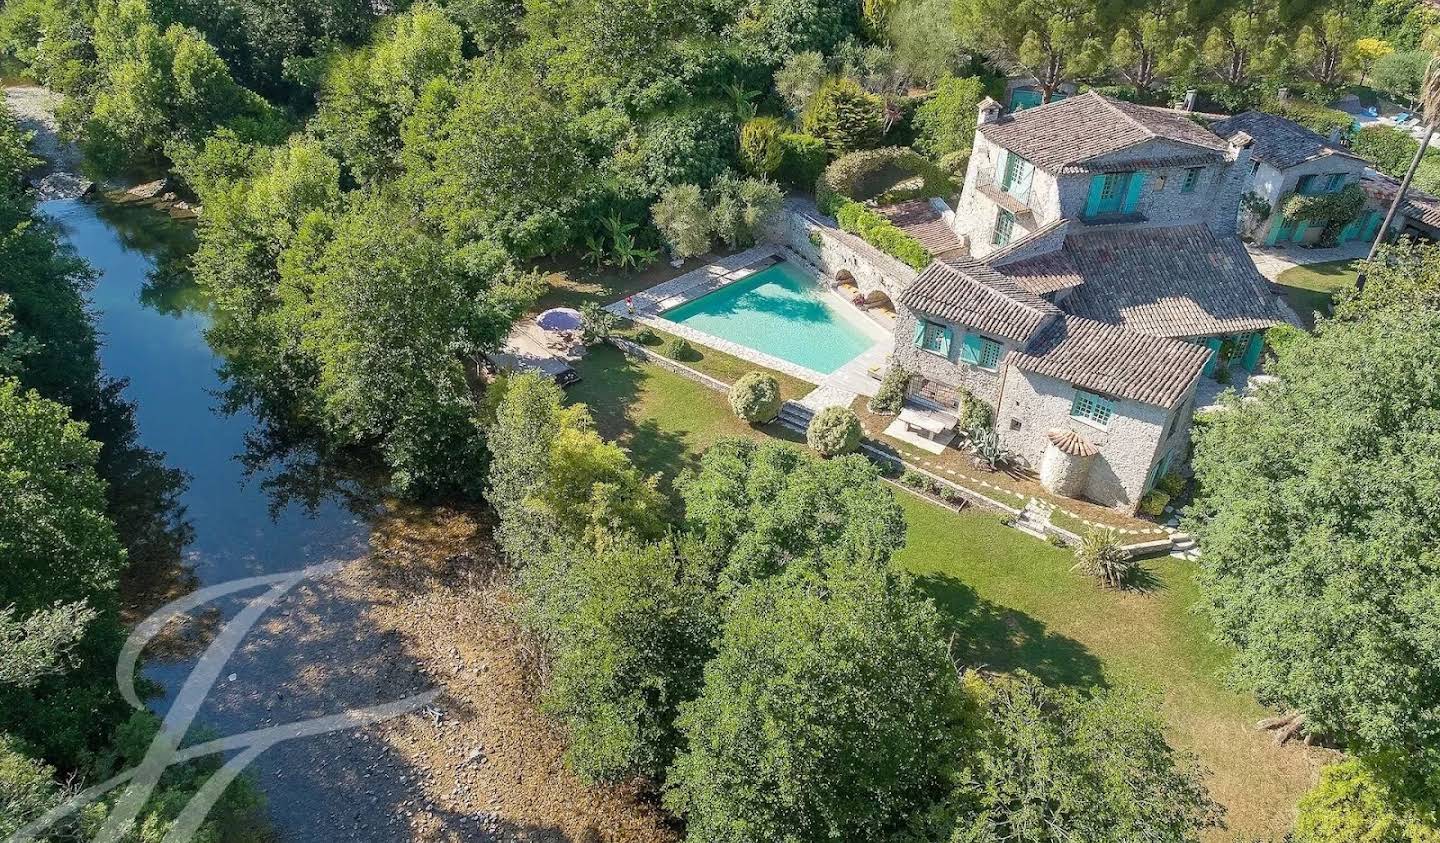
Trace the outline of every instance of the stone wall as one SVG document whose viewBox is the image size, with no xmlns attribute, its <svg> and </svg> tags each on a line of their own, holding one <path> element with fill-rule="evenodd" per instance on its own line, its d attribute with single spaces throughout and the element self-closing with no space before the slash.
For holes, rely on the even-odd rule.
<svg viewBox="0 0 1440 843">
<path fill-rule="evenodd" d="M 793 197 L 769 221 L 762 233 L 764 239 L 787 247 L 798 256 L 816 267 L 829 279 L 834 280 L 841 272 L 848 272 L 864 296 L 880 290 L 897 303 L 901 292 L 919 275 L 916 271 L 853 235 L 838 228 L 834 220 L 820 213 L 814 203 Z"/>
<path fill-rule="evenodd" d="M 983 257 L 998 249 L 991 243 L 999 206 L 977 190 L 980 185 L 998 185 L 1005 156 L 1005 150 L 977 133 L 967 168 L 965 183 L 956 209 L 953 229 L 962 242 L 967 243 L 973 257 Z M 1038 169 L 1034 172 L 1027 204 L 1031 213 L 1018 216 L 1010 241 L 1015 242 L 1061 217 L 1055 176 Z"/>
<path fill-rule="evenodd" d="M 903 306 L 898 308 L 894 335 L 895 343 L 893 358 L 895 363 L 913 374 L 954 387 L 961 387 L 993 407 L 998 397 L 1000 385 L 1000 375 L 973 365 L 960 362 L 959 356 L 966 327 L 931 317 L 924 317 L 932 321 L 951 326 L 953 335 L 949 358 L 915 347 L 914 332 L 918 316 Z M 1004 344 L 1000 365 L 1003 369 L 1005 359 L 1014 348 L 1013 344 Z"/>
<path fill-rule="evenodd" d="M 1188 433 L 1188 421 L 1183 418 L 1174 437 L 1166 435 L 1174 414 L 1163 408 L 1128 400 L 1117 400 L 1114 416 L 1105 430 L 1069 416 L 1076 389 L 1072 384 L 1009 367 L 1006 372 L 1002 405 L 994 422 L 1005 446 L 1018 454 L 1029 466 L 1038 467 L 1049 442 L 1046 434 L 1051 428 L 1072 429 L 1102 448 L 1089 470 L 1083 493 L 1087 500 L 1133 514 L 1144 492 L 1151 470 L 1161 456 L 1179 445 Z M 1011 426 L 1017 419 L 1021 427 L 1017 430 Z"/>
</svg>

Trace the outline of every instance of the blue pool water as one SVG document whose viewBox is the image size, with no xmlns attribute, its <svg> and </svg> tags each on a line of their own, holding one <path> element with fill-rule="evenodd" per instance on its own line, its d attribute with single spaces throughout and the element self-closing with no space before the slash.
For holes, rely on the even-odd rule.
<svg viewBox="0 0 1440 843">
<path fill-rule="evenodd" d="M 875 344 L 865 331 L 823 297 L 823 293 L 808 272 L 788 263 L 780 263 L 663 313 L 666 319 L 828 375 Z"/>
</svg>

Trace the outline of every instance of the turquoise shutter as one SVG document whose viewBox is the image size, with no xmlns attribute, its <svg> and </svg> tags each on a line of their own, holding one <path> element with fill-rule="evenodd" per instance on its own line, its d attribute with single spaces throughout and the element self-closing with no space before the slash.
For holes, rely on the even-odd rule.
<svg viewBox="0 0 1440 843">
<path fill-rule="evenodd" d="M 915 347 L 922 347 L 926 328 L 926 321 L 922 319 L 917 318 L 915 326 L 914 337 L 914 343 Z"/>
<path fill-rule="evenodd" d="M 960 356 L 961 361 L 970 364 L 978 364 L 981 358 L 982 339 L 979 335 L 968 333 L 965 336 Z"/>
<path fill-rule="evenodd" d="M 1208 377 L 1213 376 L 1216 369 L 1219 357 L 1219 350 L 1221 346 L 1221 340 L 1217 337 L 1210 337 L 1205 341 L 1206 347 L 1212 352 L 1203 369 L 1202 375 Z"/>
<path fill-rule="evenodd" d="M 1131 174 L 1129 178 L 1128 189 L 1124 202 L 1123 209 L 1123 213 L 1133 213 L 1138 205 L 1145 177 L 1145 172 L 1136 172 Z"/>
<path fill-rule="evenodd" d="M 1257 331 L 1250 336 L 1248 345 L 1243 358 L 1242 365 L 1248 371 L 1253 372 L 1258 364 L 1264 344 L 1264 337 L 1263 332 Z"/>
<path fill-rule="evenodd" d="M 944 326 L 941 330 L 939 349 L 940 354 L 948 358 L 950 354 L 951 344 L 953 333 L 951 328 Z"/>
<path fill-rule="evenodd" d="M 1089 193 L 1084 215 L 1088 217 L 1094 216 L 1099 213 L 1102 200 L 1102 195 L 1106 178 L 1104 174 L 1100 174 L 1092 176 Z"/>
</svg>

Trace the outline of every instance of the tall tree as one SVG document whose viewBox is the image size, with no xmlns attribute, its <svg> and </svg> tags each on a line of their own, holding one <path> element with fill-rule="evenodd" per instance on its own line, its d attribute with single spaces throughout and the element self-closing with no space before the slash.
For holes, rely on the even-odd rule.
<svg viewBox="0 0 1440 843">
<path fill-rule="evenodd" d="M 1262 702 L 1295 713 L 1280 724 L 1284 735 L 1300 730 L 1331 736 L 1360 749 L 1417 751 L 1440 740 L 1440 629 L 1434 608 L 1440 586 L 1440 385 L 1429 362 L 1440 350 L 1440 311 L 1414 306 L 1371 311 L 1365 319 L 1324 322 L 1317 336 L 1288 344 L 1273 369 L 1280 382 L 1261 389 L 1256 401 L 1236 403 L 1211 418 L 1198 434 L 1194 461 L 1200 492 L 1189 521 L 1205 549 L 1200 579 L 1219 638 L 1237 648 L 1233 676 L 1253 687 Z"/>
<path fill-rule="evenodd" d="M 769 841 L 890 840 L 946 794 L 964 722 L 964 701 L 942 640 L 935 608 L 916 597 L 907 580 L 866 565 L 846 567 L 841 563 L 822 581 L 799 584 L 772 580 L 748 587 L 728 614 L 714 659 L 705 667 L 703 691 L 695 701 L 682 706 L 680 724 L 689 744 L 670 770 L 666 804 L 685 819 L 691 841 Z"/>
<path fill-rule="evenodd" d="M 1025 73 L 1036 78 L 1045 102 L 1049 102 L 1061 83 L 1075 80 L 1099 68 L 1103 54 L 1103 45 L 1111 39 L 1098 37 L 1104 28 L 1095 5 L 1077 0 L 1017 0 L 958 0 L 955 6 L 956 28 L 968 42 L 977 45 L 993 60 L 1008 70 Z"/>
<path fill-rule="evenodd" d="M 1034 843 L 1107 843 L 1119 840 L 1199 841 L 1201 832 L 1219 825 L 1221 810 L 1204 789 L 1204 773 L 1189 753 L 1178 753 L 1165 742 L 1163 725 L 1153 702 L 1132 692 L 1110 691 L 1087 697 L 1072 689 L 1049 687 L 1024 673 L 987 682 L 971 674 L 965 683 L 981 707 L 980 730 L 973 750 L 972 775 L 955 795 L 960 808 L 953 841 L 1025 840 Z"/>
<path fill-rule="evenodd" d="M 1241 88 L 1283 67 L 1289 57 L 1292 46 L 1285 36 L 1285 29 L 1275 5 L 1267 0 L 1246 0 L 1236 7 L 1223 12 L 1208 32 L 1200 52 L 1202 64 L 1220 81 L 1233 88 Z"/>
<path fill-rule="evenodd" d="M 1151 94 L 1163 78 L 1187 75 L 1193 68 L 1198 50 L 1182 3 L 1160 2 L 1144 6 L 1122 24 L 1110 47 L 1109 65 L 1143 94 Z"/>
</svg>

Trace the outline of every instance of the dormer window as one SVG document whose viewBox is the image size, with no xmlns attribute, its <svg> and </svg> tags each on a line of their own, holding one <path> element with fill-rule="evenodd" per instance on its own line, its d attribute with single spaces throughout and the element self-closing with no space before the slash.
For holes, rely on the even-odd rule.
<svg viewBox="0 0 1440 843">
<path fill-rule="evenodd" d="M 1142 191 L 1145 173 L 1141 172 L 1100 173 L 1092 177 L 1084 217 L 1091 218 L 1134 213 Z"/>
</svg>

